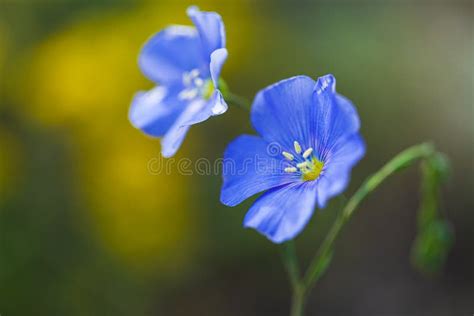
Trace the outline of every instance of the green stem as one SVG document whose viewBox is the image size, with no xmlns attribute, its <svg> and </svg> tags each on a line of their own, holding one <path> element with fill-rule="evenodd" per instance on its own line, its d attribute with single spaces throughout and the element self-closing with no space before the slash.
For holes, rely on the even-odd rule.
<svg viewBox="0 0 474 316">
<path fill-rule="evenodd" d="M 282 245 L 282 256 L 285 267 L 288 273 L 289 279 L 293 289 L 299 286 L 300 280 L 300 271 L 294 244 L 293 241 L 289 241 Z"/>
<path fill-rule="evenodd" d="M 350 199 L 342 211 L 338 216 L 311 263 L 304 277 L 303 282 L 304 286 L 307 292 L 313 286 L 325 270 L 321 268 L 327 261 L 331 253 L 332 247 L 337 237 L 343 226 L 349 219 L 362 201 L 388 177 L 404 168 L 409 166 L 418 160 L 427 158 L 435 153 L 433 146 L 427 143 L 424 143 L 410 147 L 396 156 L 386 164 L 377 172 L 368 178 Z"/>
<path fill-rule="evenodd" d="M 230 103 L 235 105 L 245 110 L 250 111 L 251 105 L 251 103 L 245 98 L 238 95 L 231 93 L 233 92 L 227 91 L 229 92 L 225 93 L 225 100 Z"/>
<path fill-rule="evenodd" d="M 290 316 L 303 316 L 304 314 L 304 307 L 306 298 L 306 294 L 304 288 L 301 283 L 301 285 L 293 290 L 292 301 Z"/>
<path fill-rule="evenodd" d="M 305 290 L 303 285 L 301 281 L 299 266 L 295 249 L 294 243 L 293 241 L 289 241 L 282 245 L 282 257 L 286 270 L 287 270 L 292 289 L 292 297 L 291 316 L 302 316 L 305 302 Z"/>
</svg>

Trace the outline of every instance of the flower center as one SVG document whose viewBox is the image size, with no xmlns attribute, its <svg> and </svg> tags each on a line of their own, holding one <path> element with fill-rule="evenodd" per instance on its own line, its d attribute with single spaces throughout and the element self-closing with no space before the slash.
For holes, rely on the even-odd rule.
<svg viewBox="0 0 474 316">
<path fill-rule="evenodd" d="M 179 99 L 184 100 L 191 100 L 197 97 L 201 97 L 207 100 L 211 97 L 215 89 L 214 85 L 211 79 L 207 79 L 205 80 L 201 78 L 200 73 L 198 69 L 194 69 L 190 71 L 183 73 L 182 81 L 184 88 L 178 95 Z"/>
<path fill-rule="evenodd" d="M 294 141 L 294 151 L 297 155 L 294 155 L 289 152 L 283 151 L 282 155 L 290 162 L 291 166 L 284 169 L 285 172 L 290 173 L 294 173 L 299 172 L 301 176 L 304 181 L 311 181 L 316 180 L 319 176 L 324 166 L 324 163 L 318 160 L 313 154 L 313 148 L 310 147 L 303 152 L 301 145 L 296 141 Z"/>
</svg>

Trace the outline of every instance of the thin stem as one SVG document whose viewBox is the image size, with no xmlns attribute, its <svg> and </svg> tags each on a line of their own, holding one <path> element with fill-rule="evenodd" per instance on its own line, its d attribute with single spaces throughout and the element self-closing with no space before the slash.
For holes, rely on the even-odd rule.
<svg viewBox="0 0 474 316">
<path fill-rule="evenodd" d="M 434 149 L 432 145 L 427 143 L 423 143 L 411 147 L 400 153 L 387 163 L 377 172 L 367 179 L 351 198 L 336 219 L 328 234 L 324 240 L 312 261 L 303 279 L 303 284 L 307 292 L 313 286 L 325 270 L 322 266 L 326 266 L 327 261 L 330 256 L 333 244 L 337 237 L 343 226 L 349 219 L 354 212 L 367 195 L 378 187 L 386 178 L 400 170 L 411 165 L 414 162 L 420 159 L 424 159 L 434 154 Z"/>
<path fill-rule="evenodd" d="M 289 241 L 282 245 L 282 258 L 289 277 L 292 289 L 291 316 L 302 316 L 305 302 L 305 289 L 300 276 L 300 271 L 295 248 L 293 241 Z"/>
<path fill-rule="evenodd" d="M 304 312 L 304 307 L 306 298 L 306 294 L 303 286 L 301 283 L 301 285 L 293 290 L 292 301 L 290 316 L 303 316 Z"/>
<path fill-rule="evenodd" d="M 299 286 L 300 280 L 300 271 L 297 257 L 295 249 L 294 242 L 293 241 L 289 241 L 282 245 L 282 258 L 290 280 L 293 289 Z"/>
<path fill-rule="evenodd" d="M 241 96 L 234 94 L 229 91 L 225 94 L 225 98 L 227 102 L 231 103 L 245 110 L 250 111 L 251 105 L 249 101 L 245 98 Z"/>
</svg>

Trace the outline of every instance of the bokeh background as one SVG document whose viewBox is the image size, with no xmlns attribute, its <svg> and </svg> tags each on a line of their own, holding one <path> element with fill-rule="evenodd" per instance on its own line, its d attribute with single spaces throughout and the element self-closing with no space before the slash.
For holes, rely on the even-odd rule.
<svg viewBox="0 0 474 316">
<path fill-rule="evenodd" d="M 126 117 L 133 93 L 153 86 L 140 73 L 136 61 L 140 47 L 149 36 L 169 24 L 191 24 L 184 13 L 189 1 L 0 1 L 0 312 L 1 316 L 38 315 L 288 315 L 289 288 L 277 247 L 256 233 L 240 226 L 250 202 L 231 209 L 219 204 L 220 175 L 152 174 L 148 169 L 149 160 L 159 158 L 160 144 L 131 127 Z M 425 278 L 410 265 L 410 248 L 416 233 L 416 211 L 419 200 L 419 169 L 413 168 L 392 178 L 364 203 L 338 241 L 333 263 L 309 299 L 307 315 L 471 315 L 474 311 L 473 95 L 474 47 L 472 2 L 428 1 L 209 1 L 195 1 L 202 9 L 218 11 L 225 21 L 230 55 L 222 73 L 232 90 L 251 99 L 258 89 L 284 78 L 298 74 L 317 76 L 332 72 L 338 78 L 338 90 L 357 104 L 368 149 L 365 159 L 354 170 L 348 196 L 364 178 L 405 147 L 429 139 L 452 160 L 453 173 L 443 192 L 443 210 L 455 227 L 455 244 L 443 270 L 437 275 Z M 228 142 L 241 133 L 253 133 L 246 112 L 233 107 L 224 115 L 192 128 L 176 158 L 219 158 Z M 335 198 L 326 210 L 316 213 L 306 231 L 297 240 L 298 250 L 305 265 L 340 208 L 342 201 Z"/>
</svg>

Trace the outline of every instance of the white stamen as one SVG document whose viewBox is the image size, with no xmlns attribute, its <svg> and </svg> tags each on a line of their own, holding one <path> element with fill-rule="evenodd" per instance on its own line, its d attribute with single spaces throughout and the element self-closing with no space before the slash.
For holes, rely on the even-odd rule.
<svg viewBox="0 0 474 316">
<path fill-rule="evenodd" d="M 195 78 L 199 76 L 199 71 L 198 69 L 194 69 L 190 71 L 190 74 L 192 78 Z"/>
<path fill-rule="evenodd" d="M 308 162 L 306 161 L 299 163 L 296 165 L 299 169 L 306 168 L 308 166 Z"/>
<path fill-rule="evenodd" d="M 303 158 L 305 158 L 305 159 L 309 157 L 312 153 L 313 152 L 313 148 L 310 148 L 306 150 L 303 154 Z"/>
<path fill-rule="evenodd" d="M 182 100 L 190 100 L 194 98 L 198 95 L 199 92 L 197 88 L 196 90 L 195 88 L 193 89 L 185 89 L 181 91 L 178 95 L 178 98 Z"/>
<path fill-rule="evenodd" d="M 294 148 L 296 152 L 296 153 L 300 154 L 302 150 L 300 144 L 296 141 L 294 141 Z"/>
<path fill-rule="evenodd" d="M 295 157 L 291 154 L 285 151 L 283 151 L 282 154 L 287 160 L 292 161 L 294 158 Z"/>
<path fill-rule="evenodd" d="M 201 87 L 204 83 L 204 81 L 200 78 L 196 78 L 194 79 L 194 83 L 197 87 Z"/>
<path fill-rule="evenodd" d="M 198 77 L 200 73 L 198 69 L 194 69 L 185 73 L 184 72 L 182 81 L 185 86 L 191 86 L 192 84 L 197 85 L 199 85 L 200 79 L 202 82 L 202 79 Z"/>
<path fill-rule="evenodd" d="M 283 170 L 288 173 L 292 173 L 297 172 L 297 168 L 293 167 L 288 167 Z"/>
<path fill-rule="evenodd" d="M 191 80 L 192 80 L 191 76 L 189 72 L 185 72 L 183 75 L 183 83 L 185 86 L 189 86 L 191 84 Z"/>
</svg>

